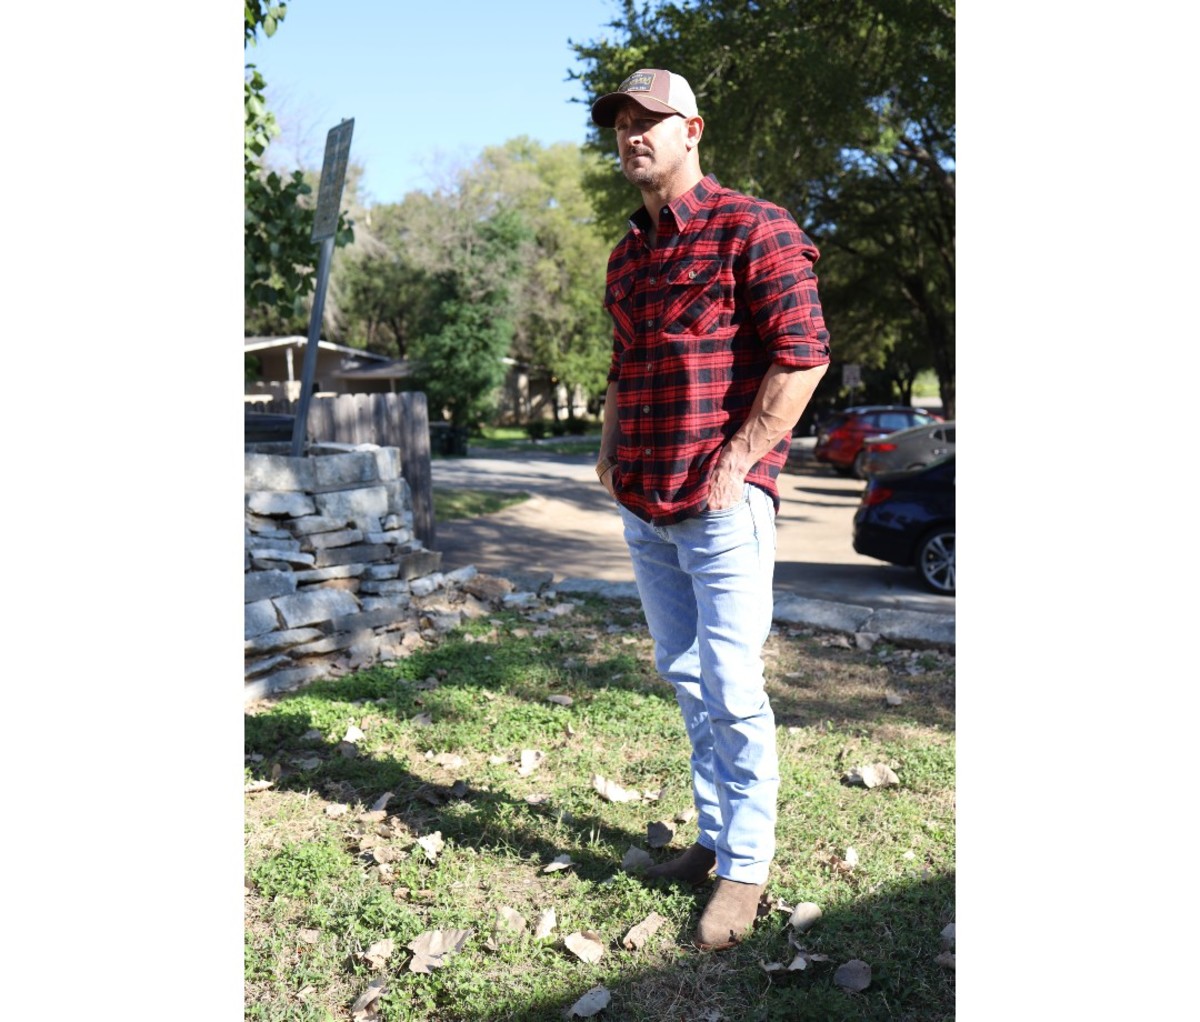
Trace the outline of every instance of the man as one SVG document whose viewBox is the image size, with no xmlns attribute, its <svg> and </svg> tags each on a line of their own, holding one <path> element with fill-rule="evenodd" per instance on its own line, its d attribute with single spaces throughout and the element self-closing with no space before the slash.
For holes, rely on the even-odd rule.
<svg viewBox="0 0 1200 1022">
<path fill-rule="evenodd" d="M 717 881 L 694 938 L 701 949 L 727 948 L 745 937 L 756 917 L 774 850 L 778 774 L 773 713 L 764 690 L 762 651 L 772 619 L 778 472 L 786 460 L 790 434 L 829 364 L 829 346 L 812 267 L 819 252 L 783 208 L 724 188 L 700 169 L 698 147 L 705 125 L 686 79 L 663 69 L 640 69 L 591 107 L 595 124 L 615 128 L 621 168 L 644 200 L 609 259 L 605 301 L 615 326 L 597 474 L 617 502 L 661 676 L 673 685 L 692 747 L 691 766 L 699 839 L 679 857 L 646 870 L 648 876 L 700 885 L 716 867 Z"/>
</svg>

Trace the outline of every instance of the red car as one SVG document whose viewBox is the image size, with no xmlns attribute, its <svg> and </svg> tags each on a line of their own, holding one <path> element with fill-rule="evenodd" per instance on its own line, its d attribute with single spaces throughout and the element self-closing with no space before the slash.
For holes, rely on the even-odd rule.
<svg viewBox="0 0 1200 1022">
<path fill-rule="evenodd" d="M 813 455 L 818 462 L 828 464 L 841 474 L 865 479 L 863 445 L 866 438 L 882 436 L 907 428 L 943 421 L 942 417 L 923 409 L 907 406 L 876 405 L 852 407 L 834 413 L 820 423 Z"/>
</svg>

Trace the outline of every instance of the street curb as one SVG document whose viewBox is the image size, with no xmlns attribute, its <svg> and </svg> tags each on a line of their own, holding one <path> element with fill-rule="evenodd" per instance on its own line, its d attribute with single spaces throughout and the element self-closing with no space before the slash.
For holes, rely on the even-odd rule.
<svg viewBox="0 0 1200 1022">
<path fill-rule="evenodd" d="M 854 635 L 862 633 L 878 635 L 882 639 L 922 646 L 955 649 L 955 618 L 946 615 L 868 607 L 799 597 L 783 591 L 775 591 L 774 621 L 782 623 L 799 624 Z M 596 579 L 566 578 L 552 586 L 557 592 L 578 595 L 593 595 L 612 598 L 639 599 L 636 584 L 631 582 L 609 582 Z"/>
<path fill-rule="evenodd" d="M 955 648 L 955 618 L 946 615 L 860 606 L 798 597 L 777 591 L 774 614 L 775 621 L 806 625 L 855 635 L 861 633 L 874 634 L 884 639 L 928 646 Z"/>
</svg>

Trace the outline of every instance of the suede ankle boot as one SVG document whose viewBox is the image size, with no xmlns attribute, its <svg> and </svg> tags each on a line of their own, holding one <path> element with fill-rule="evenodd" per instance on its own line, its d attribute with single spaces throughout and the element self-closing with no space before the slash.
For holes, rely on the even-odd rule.
<svg viewBox="0 0 1200 1022">
<path fill-rule="evenodd" d="M 719 877 L 698 926 L 694 942 L 700 950 L 721 950 L 737 944 L 749 933 L 757 916 L 765 885 L 743 883 Z"/>
<path fill-rule="evenodd" d="M 646 869 L 643 875 L 649 879 L 664 879 L 669 881 L 686 883 L 694 886 L 702 884 L 715 867 L 716 859 L 715 851 L 699 844 L 695 843 L 679 856 L 666 862 Z"/>
</svg>

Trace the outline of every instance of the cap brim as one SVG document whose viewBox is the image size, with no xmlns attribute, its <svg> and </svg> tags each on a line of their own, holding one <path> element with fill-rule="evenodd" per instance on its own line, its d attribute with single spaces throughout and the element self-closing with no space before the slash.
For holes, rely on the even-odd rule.
<svg viewBox="0 0 1200 1022">
<path fill-rule="evenodd" d="M 591 112 L 593 121 L 598 127 L 613 128 L 616 115 L 624 101 L 629 100 L 652 112 L 668 114 L 678 114 L 678 111 L 659 100 L 642 94 L 617 92 L 605 95 L 594 103 Z"/>
</svg>

